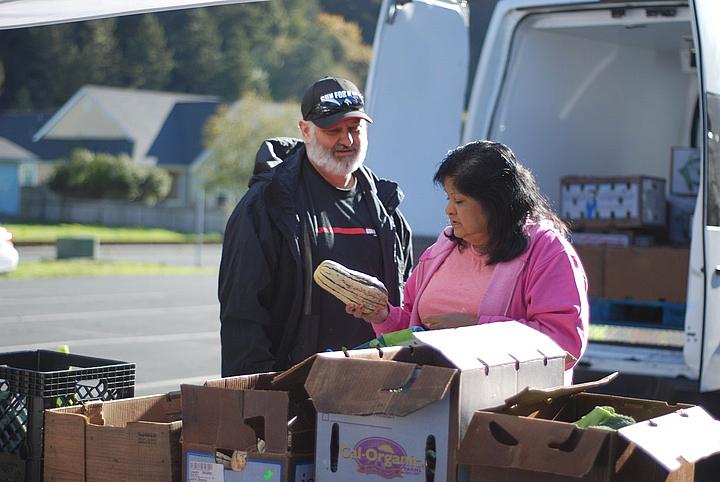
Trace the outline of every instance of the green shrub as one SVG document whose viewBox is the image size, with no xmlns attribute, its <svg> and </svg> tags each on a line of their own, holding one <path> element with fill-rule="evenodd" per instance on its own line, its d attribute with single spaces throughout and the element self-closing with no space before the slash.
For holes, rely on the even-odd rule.
<svg viewBox="0 0 720 482">
<path fill-rule="evenodd" d="M 57 166 L 48 184 L 51 189 L 59 194 L 73 197 L 97 199 L 116 199 L 145 202 L 153 205 L 167 196 L 171 186 L 171 177 L 164 169 L 136 164 L 126 154 L 114 155 L 103 153 L 93 153 L 85 149 L 78 149 L 71 153 L 70 160 Z"/>
</svg>

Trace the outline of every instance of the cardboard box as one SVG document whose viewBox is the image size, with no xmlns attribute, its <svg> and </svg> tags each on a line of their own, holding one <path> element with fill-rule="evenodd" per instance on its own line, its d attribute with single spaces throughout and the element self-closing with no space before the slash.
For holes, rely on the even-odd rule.
<svg viewBox="0 0 720 482">
<path fill-rule="evenodd" d="M 672 405 L 660 401 L 636 399 L 580 392 L 604 384 L 606 380 L 547 390 L 528 390 L 509 400 L 499 412 L 480 411 L 475 414 L 460 449 L 459 462 L 470 467 L 470 482 L 564 482 L 581 481 L 604 482 L 693 482 L 695 461 L 720 451 L 720 424 L 699 407 Z M 617 412 L 634 417 L 638 423 L 616 430 L 592 427 L 582 430 L 573 423 L 598 405 L 612 405 Z"/>
<path fill-rule="evenodd" d="M 665 179 L 647 176 L 621 176 L 607 177 L 585 176 L 570 176 L 561 178 L 560 214 L 563 218 L 572 221 L 575 226 L 587 228 L 622 228 L 664 226 L 666 221 Z"/>
<path fill-rule="evenodd" d="M 571 237 L 573 246 L 614 246 L 625 247 L 630 246 L 633 236 L 629 233 L 607 233 L 585 232 L 573 232 Z"/>
<path fill-rule="evenodd" d="M 164 395 L 148 396 L 104 402 L 87 402 L 82 405 L 48 410 L 45 413 L 44 466 L 44 481 L 175 481 L 179 480 L 180 469 L 181 401 L 179 392 Z"/>
<path fill-rule="evenodd" d="M 581 261 L 588 280 L 588 295 L 593 298 L 600 298 L 604 297 L 605 255 L 605 250 L 604 246 L 591 246 L 575 245 L 574 247 Z"/>
<path fill-rule="evenodd" d="M 639 247 L 619 248 L 607 247 L 605 251 L 604 272 L 604 297 L 610 299 L 628 299 L 650 301 L 664 301 L 676 303 L 685 303 L 686 298 L 689 263 L 689 250 L 685 248 L 657 247 Z"/>
<path fill-rule="evenodd" d="M 530 385 L 552 386 L 562 383 L 566 353 L 544 335 L 517 322 L 503 322 L 452 329 L 413 333 L 419 345 L 319 354 L 281 375 L 286 379 L 309 371 L 305 386 L 317 410 L 316 482 L 351 481 L 371 482 L 394 478 L 410 481 L 454 482 L 457 478 L 456 450 L 474 411 L 496 405 L 509 396 Z"/>
<path fill-rule="evenodd" d="M 183 415 L 183 480 L 190 482 L 210 482 L 214 481 L 235 482 L 265 481 L 270 482 L 299 482 L 312 480 L 314 469 L 313 462 L 315 415 L 314 409 L 303 389 L 286 391 L 271 384 L 275 374 L 269 373 L 235 377 L 205 382 L 205 386 L 182 385 Z M 218 452 L 233 462 L 234 470 L 223 465 L 218 459 Z"/>
</svg>

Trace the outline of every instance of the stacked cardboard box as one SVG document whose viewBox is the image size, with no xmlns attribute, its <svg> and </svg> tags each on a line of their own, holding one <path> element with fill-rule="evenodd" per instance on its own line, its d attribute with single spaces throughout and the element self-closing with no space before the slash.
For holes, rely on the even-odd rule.
<svg viewBox="0 0 720 482">
<path fill-rule="evenodd" d="M 685 248 L 659 247 L 644 248 L 640 247 L 618 248 L 608 247 L 605 252 L 604 261 L 604 297 L 611 299 L 659 300 L 677 303 L 685 303 L 688 279 L 689 261 L 689 250 Z"/>
<path fill-rule="evenodd" d="M 627 299 L 646 301 L 665 301 L 675 303 L 685 303 L 686 297 L 689 263 L 689 250 L 685 248 L 659 247 L 620 247 L 598 246 L 574 246 L 583 264 L 589 283 L 589 293 L 591 297 L 623 300 Z"/>
<path fill-rule="evenodd" d="M 398 347 L 318 354 L 278 377 L 280 382 L 288 383 L 295 379 L 306 380 L 305 387 L 317 410 L 316 482 L 340 481 L 344 482 L 382 480 L 395 477 L 410 481 L 452 482 L 458 479 L 456 459 L 457 448 L 475 410 L 494 406 L 528 386 L 552 386 L 562 383 L 567 354 L 543 334 L 516 322 L 506 322 L 444 330 L 413 333 L 419 346 Z"/>
<path fill-rule="evenodd" d="M 590 229 L 607 228 L 633 228 L 662 226 L 666 225 L 666 214 L 665 179 L 646 176 L 618 176 L 612 177 L 570 176 L 561 179 L 560 213 L 563 218 L 572 221 L 576 226 Z"/>
<path fill-rule="evenodd" d="M 239 482 L 298 482 L 312 480 L 314 469 L 313 463 L 315 412 L 301 385 L 287 390 L 275 386 L 271 383 L 276 374 L 268 373 L 235 377 L 205 382 L 205 386 L 182 385 L 183 415 L 183 480 L 189 482 L 212 481 Z"/>
<path fill-rule="evenodd" d="M 107 481 L 130 480 L 140 482 L 179 481 L 181 420 L 181 405 L 180 392 L 170 394 L 134 398 L 105 402 L 89 402 L 76 406 L 47 410 L 45 417 L 44 481 Z"/>
</svg>

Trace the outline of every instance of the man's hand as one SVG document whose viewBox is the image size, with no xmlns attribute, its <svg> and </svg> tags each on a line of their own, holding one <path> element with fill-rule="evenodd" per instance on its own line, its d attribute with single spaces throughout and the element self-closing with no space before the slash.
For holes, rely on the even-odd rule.
<svg viewBox="0 0 720 482">
<path fill-rule="evenodd" d="M 384 322 L 388 316 L 389 312 L 386 304 L 374 312 L 367 314 L 363 314 L 364 306 L 363 304 L 346 304 L 346 312 L 352 315 L 356 318 L 363 319 L 368 322 L 374 324 L 378 324 Z"/>
<path fill-rule="evenodd" d="M 430 315 L 422 320 L 423 324 L 430 329 L 439 329 L 454 328 L 478 324 L 478 320 L 477 316 L 466 313 L 455 312 L 457 313 L 447 313 Z"/>
</svg>

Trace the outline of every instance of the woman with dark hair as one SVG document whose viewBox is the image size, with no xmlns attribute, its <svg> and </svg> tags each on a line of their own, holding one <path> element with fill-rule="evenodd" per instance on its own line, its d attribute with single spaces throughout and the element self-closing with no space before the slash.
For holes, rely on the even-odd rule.
<svg viewBox="0 0 720 482">
<path fill-rule="evenodd" d="M 429 329 L 451 328 L 476 324 L 517 320 L 547 335 L 578 360 L 587 346 L 589 311 L 586 274 L 577 255 L 567 238 L 568 228 L 551 210 L 530 171 L 520 164 L 508 147 L 499 143 L 478 140 L 450 151 L 437 170 L 433 180 L 444 187 L 448 200 L 445 210 L 450 223 L 435 243 L 424 252 L 404 288 L 403 307 L 387 306 L 369 315 L 362 316 L 362 306 L 347 305 L 348 312 L 371 323 L 377 335 L 419 325 Z M 567 369 L 571 369 L 575 362 L 568 362 Z"/>
</svg>

